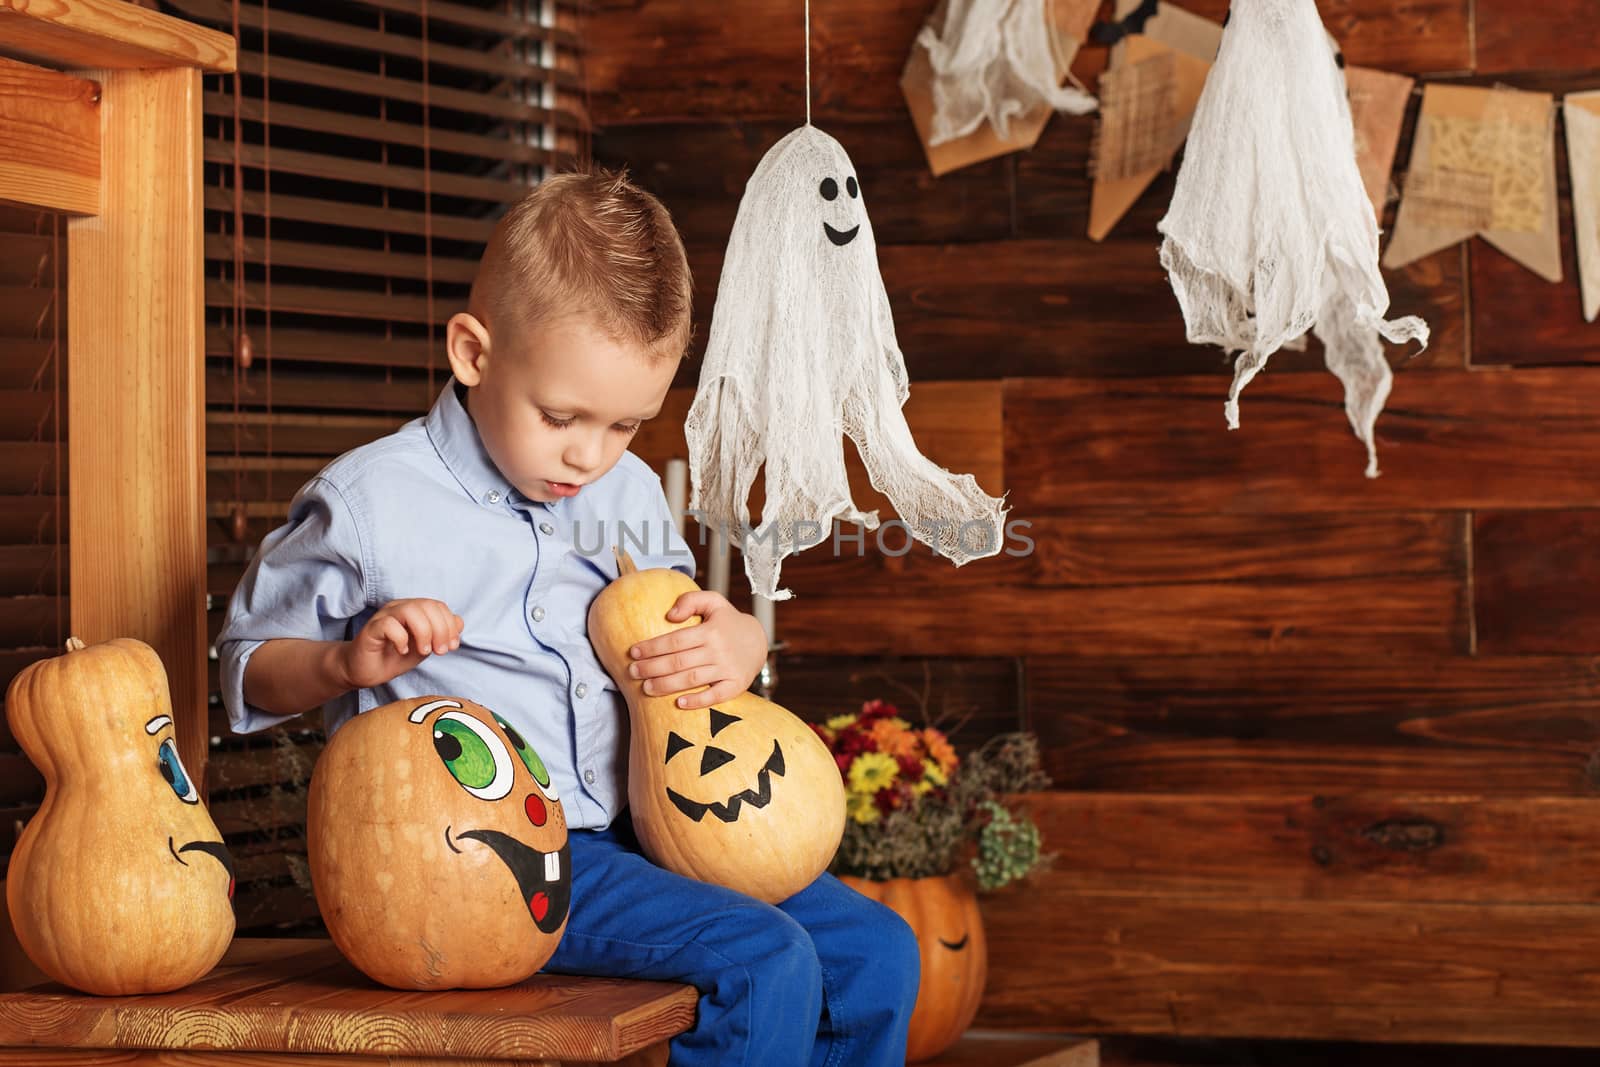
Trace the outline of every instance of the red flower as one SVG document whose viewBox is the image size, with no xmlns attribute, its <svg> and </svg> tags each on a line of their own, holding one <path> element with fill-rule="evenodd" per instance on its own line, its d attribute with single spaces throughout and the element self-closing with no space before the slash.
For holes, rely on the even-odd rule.
<svg viewBox="0 0 1600 1067">
<path fill-rule="evenodd" d="M 882 789 L 872 797 L 880 812 L 886 814 L 900 807 L 903 799 L 899 789 Z"/>
<path fill-rule="evenodd" d="M 850 766 L 854 760 L 854 756 L 846 753 L 835 753 L 835 760 L 842 776 L 847 776 Z"/>
<path fill-rule="evenodd" d="M 902 777 L 906 780 L 914 782 L 921 779 L 924 773 L 924 769 L 920 758 L 913 755 L 900 756 L 897 761 Z"/>
<path fill-rule="evenodd" d="M 836 752 L 853 756 L 866 752 L 876 751 L 877 747 L 869 734 L 859 730 L 851 729 L 841 734 L 836 741 L 834 748 Z"/>
<path fill-rule="evenodd" d="M 899 714 L 897 707 L 880 699 L 874 699 L 863 704 L 861 711 L 861 719 L 864 721 L 868 720 L 894 717 Z"/>
</svg>

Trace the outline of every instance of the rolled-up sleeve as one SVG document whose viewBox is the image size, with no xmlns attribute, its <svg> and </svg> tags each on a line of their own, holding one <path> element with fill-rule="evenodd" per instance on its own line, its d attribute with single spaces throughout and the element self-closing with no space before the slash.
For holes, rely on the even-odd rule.
<svg viewBox="0 0 1600 1067">
<path fill-rule="evenodd" d="M 267 536 L 231 597 L 224 625 L 217 641 L 222 699 L 235 733 L 255 732 L 292 718 L 269 712 L 244 701 L 243 680 L 250 657 L 263 642 L 274 639 L 343 640 L 351 621 L 367 607 L 362 541 L 356 516 L 336 486 L 319 476 L 303 487 L 291 502 L 288 522 Z"/>
</svg>

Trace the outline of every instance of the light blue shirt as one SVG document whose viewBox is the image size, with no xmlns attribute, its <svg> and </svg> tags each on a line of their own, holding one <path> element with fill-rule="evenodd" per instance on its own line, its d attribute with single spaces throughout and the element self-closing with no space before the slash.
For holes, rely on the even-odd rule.
<svg viewBox="0 0 1600 1067">
<path fill-rule="evenodd" d="M 576 496 L 547 503 L 529 500 L 510 485 L 489 458 L 451 380 L 428 415 L 334 460 L 294 496 L 287 523 L 266 536 L 231 599 L 218 647 L 222 696 L 235 732 L 253 732 L 286 720 L 244 701 L 242 680 L 251 655 L 262 641 L 280 638 L 343 640 L 353 637 L 380 606 L 402 597 L 439 599 L 465 621 L 459 649 L 425 659 L 414 669 L 381 686 L 349 692 L 324 706 L 329 736 L 353 715 L 399 699 L 433 694 L 465 697 L 501 715 L 533 745 L 547 767 L 572 828 L 605 827 L 626 805 L 628 726 L 626 703 L 587 639 L 587 611 L 596 594 L 618 574 L 612 546 L 620 544 L 641 568 L 672 567 L 692 576 L 695 562 L 677 533 L 658 476 L 631 452 Z"/>
</svg>

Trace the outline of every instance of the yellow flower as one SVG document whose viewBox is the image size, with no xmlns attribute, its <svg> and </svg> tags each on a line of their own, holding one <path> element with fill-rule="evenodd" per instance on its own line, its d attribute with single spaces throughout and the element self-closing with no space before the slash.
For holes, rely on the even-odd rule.
<svg viewBox="0 0 1600 1067">
<path fill-rule="evenodd" d="M 918 746 L 917 736 L 908 729 L 909 724 L 897 717 L 875 721 L 869 731 L 869 735 L 879 751 L 897 759 L 904 755 L 914 755 Z"/>
<path fill-rule="evenodd" d="M 948 784 L 948 775 L 934 759 L 924 759 L 922 762 L 924 774 L 923 782 L 930 788 L 935 785 L 944 786 Z"/>
<path fill-rule="evenodd" d="M 870 795 L 852 792 L 847 795 L 847 815 L 857 823 L 865 824 L 877 821 L 880 815 L 876 804 Z"/>
<path fill-rule="evenodd" d="M 898 774 L 898 765 L 892 757 L 883 753 L 869 752 L 857 756 L 852 763 L 849 772 L 849 787 L 852 792 L 870 795 L 891 784 Z"/>
<path fill-rule="evenodd" d="M 925 778 L 912 786 L 911 792 L 914 796 L 921 797 L 933 789 L 933 783 Z"/>
<path fill-rule="evenodd" d="M 854 724 L 857 720 L 857 715 L 853 713 L 849 713 L 834 716 L 826 720 L 825 724 L 828 729 L 832 731 L 840 731 Z"/>
</svg>

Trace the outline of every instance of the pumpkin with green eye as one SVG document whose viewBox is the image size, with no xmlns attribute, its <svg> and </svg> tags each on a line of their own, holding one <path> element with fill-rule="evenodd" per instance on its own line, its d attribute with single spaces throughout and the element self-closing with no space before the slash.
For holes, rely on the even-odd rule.
<svg viewBox="0 0 1600 1067">
<path fill-rule="evenodd" d="M 515 983 L 537 972 L 552 955 L 564 931 L 570 902 L 570 857 L 564 813 L 543 761 L 515 728 L 501 716 L 462 698 L 422 697 L 393 702 L 355 717 L 336 732 L 315 765 L 308 800 L 308 851 L 315 897 L 333 942 L 354 965 L 379 983 L 402 989 L 483 988 Z"/>
<path fill-rule="evenodd" d="M 20 836 L 11 856 L 6 888 L 8 909 L 20 946 L 38 968 L 57 981 L 89 993 L 113 995 L 166 992 L 187 985 L 213 969 L 234 933 L 232 861 L 176 750 L 166 673 L 155 651 L 139 640 L 117 639 L 88 647 L 73 637 L 66 654 L 32 664 L 17 675 L 7 693 L 7 716 L 13 735 L 45 779 L 45 799 Z"/>
</svg>

